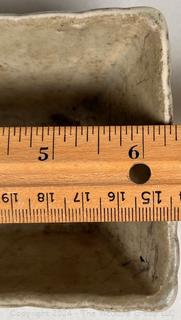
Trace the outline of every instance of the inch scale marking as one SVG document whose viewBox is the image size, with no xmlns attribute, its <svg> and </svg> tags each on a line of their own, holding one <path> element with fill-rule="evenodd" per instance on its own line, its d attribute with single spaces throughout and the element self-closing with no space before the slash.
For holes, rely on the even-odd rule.
<svg viewBox="0 0 181 320">
<path fill-rule="evenodd" d="M 177 221 L 181 220 L 181 125 L 156 125 L 154 126 L 87 126 L 79 127 L 75 126 L 63 127 L 0 127 L 0 223 L 27 223 L 98 222 Z"/>
</svg>

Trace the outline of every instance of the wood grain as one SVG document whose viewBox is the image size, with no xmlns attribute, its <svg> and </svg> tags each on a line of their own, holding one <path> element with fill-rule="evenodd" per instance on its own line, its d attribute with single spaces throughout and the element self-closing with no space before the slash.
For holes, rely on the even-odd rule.
<svg viewBox="0 0 181 320">
<path fill-rule="evenodd" d="M 181 221 L 181 125 L 157 125 L 155 126 L 111 126 L 59 127 L 0 127 L 0 223 L 82 222 L 117 222 L 140 221 Z M 130 177 L 130 169 L 137 164 L 145 165 L 150 169 L 151 175 L 147 182 L 142 184 L 144 173 L 135 173 L 141 182 L 137 185 Z"/>
</svg>

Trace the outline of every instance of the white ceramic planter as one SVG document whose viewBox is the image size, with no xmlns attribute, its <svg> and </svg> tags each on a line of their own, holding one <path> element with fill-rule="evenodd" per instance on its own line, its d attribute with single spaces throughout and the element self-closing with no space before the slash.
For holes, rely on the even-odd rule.
<svg viewBox="0 0 181 320">
<path fill-rule="evenodd" d="M 50 13 L 25 16 L 0 16 L 0 125 L 83 124 L 134 124 L 167 123 L 171 121 L 172 111 L 169 71 L 167 31 L 164 20 L 160 13 L 153 9 L 141 8 L 137 9 L 117 9 L 93 11 L 79 14 Z M 135 309 L 156 310 L 170 305 L 175 296 L 177 287 L 178 249 L 176 229 L 176 223 L 134 223 L 112 224 L 44 225 L 0 226 L 0 305 L 28 305 L 52 307 L 91 307 L 99 309 L 128 310 Z"/>
</svg>

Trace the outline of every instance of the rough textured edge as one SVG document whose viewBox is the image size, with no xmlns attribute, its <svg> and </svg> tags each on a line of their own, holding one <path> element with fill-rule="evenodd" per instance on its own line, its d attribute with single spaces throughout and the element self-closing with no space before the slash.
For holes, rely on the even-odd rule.
<svg viewBox="0 0 181 320">
<path fill-rule="evenodd" d="M 4 20 L 17 21 L 21 20 L 52 18 L 54 17 L 75 18 L 79 20 L 86 18 L 95 16 L 130 15 L 142 15 L 146 18 L 152 28 L 159 28 L 163 52 L 162 57 L 162 62 L 163 66 L 162 71 L 162 83 L 165 100 L 164 119 L 165 123 L 168 123 L 172 121 L 172 100 L 170 80 L 170 62 L 168 44 L 168 33 L 166 21 L 161 13 L 157 9 L 146 7 L 137 7 L 135 8 L 97 9 L 79 13 L 58 12 L 35 13 L 22 15 L 6 14 L 0 16 L 0 20 Z M 164 293 L 162 289 L 155 295 L 145 297 L 138 295 L 131 297 L 131 304 L 128 304 L 124 307 L 113 305 L 115 306 L 106 305 L 106 303 L 98 303 L 98 301 L 94 303 L 84 302 L 78 304 L 74 303 L 70 304 L 66 303 L 50 303 L 50 301 L 46 301 L 45 296 L 43 301 L 37 296 L 32 297 L 32 302 L 28 303 L 22 298 L 21 302 L 17 301 L 12 302 L 11 306 L 34 306 L 39 307 L 60 308 L 91 308 L 99 310 L 122 311 L 140 310 L 145 311 L 153 311 L 168 308 L 175 300 L 177 292 L 177 275 L 179 264 L 179 248 L 177 234 L 177 223 L 168 223 L 168 234 L 170 242 L 170 248 L 175 248 L 174 252 L 170 252 L 170 256 L 172 259 L 172 266 L 174 263 L 175 269 L 174 275 L 171 269 L 169 271 L 170 278 L 166 289 L 164 285 Z M 10 304 L 5 301 L 0 305 L 5 306 Z M 170 283 L 175 286 L 170 291 Z M 81 300 L 82 296 L 77 296 Z M 142 302 L 144 298 L 144 305 Z"/>
<path fill-rule="evenodd" d="M 167 23 L 164 17 L 161 12 L 157 9 L 150 7 L 132 7 L 128 8 L 111 8 L 97 9 L 86 11 L 73 13 L 67 12 L 45 12 L 39 13 L 21 14 L 4 14 L 0 15 L 0 20 L 8 20 L 12 21 L 27 20 L 32 19 L 34 20 L 48 18 L 61 17 L 69 19 L 72 18 L 79 20 L 96 16 L 109 16 L 116 15 L 114 16 L 125 15 L 141 15 L 146 18 L 152 29 L 158 28 L 160 33 L 160 38 L 162 45 L 162 62 L 163 66 L 162 71 L 162 86 L 165 99 L 165 108 L 164 113 L 165 123 L 170 123 L 173 117 L 171 88 L 170 75 L 171 66 L 170 65 L 169 44 Z"/>
</svg>

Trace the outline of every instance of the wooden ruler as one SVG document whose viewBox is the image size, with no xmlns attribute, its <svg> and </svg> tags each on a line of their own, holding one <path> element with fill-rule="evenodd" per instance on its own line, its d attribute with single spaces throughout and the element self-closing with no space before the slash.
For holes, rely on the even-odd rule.
<svg viewBox="0 0 181 320">
<path fill-rule="evenodd" d="M 173 125 L 156 125 L 154 126 L 95 126 L 73 127 L 0 127 L 0 223 L 89 222 L 117 222 L 140 221 L 181 221 L 181 126 Z"/>
</svg>

